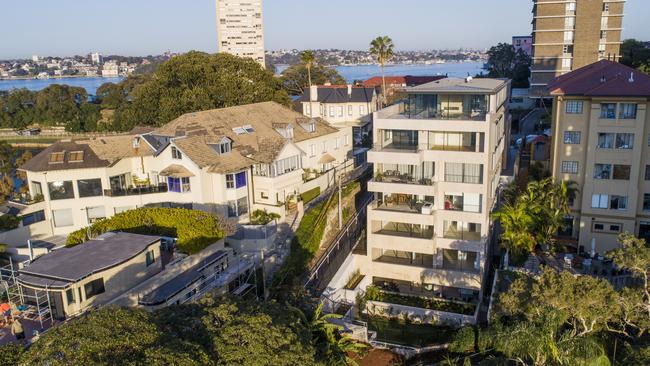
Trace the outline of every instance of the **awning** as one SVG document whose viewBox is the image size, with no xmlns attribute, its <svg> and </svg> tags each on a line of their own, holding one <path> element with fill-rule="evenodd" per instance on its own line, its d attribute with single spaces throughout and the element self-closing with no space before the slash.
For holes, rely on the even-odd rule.
<svg viewBox="0 0 650 366">
<path fill-rule="evenodd" d="M 186 168 L 180 165 L 174 164 L 172 164 L 163 170 L 158 174 L 161 176 L 166 176 L 174 178 L 185 178 L 192 177 L 195 175 L 192 173 Z"/>
<path fill-rule="evenodd" d="M 326 153 L 319 159 L 318 164 L 327 164 L 336 161 L 336 159 L 332 156 L 331 155 Z"/>
</svg>

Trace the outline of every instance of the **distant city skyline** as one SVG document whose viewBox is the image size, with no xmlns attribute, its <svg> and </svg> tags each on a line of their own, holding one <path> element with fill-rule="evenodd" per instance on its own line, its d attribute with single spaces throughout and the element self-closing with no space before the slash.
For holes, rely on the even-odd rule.
<svg viewBox="0 0 650 366">
<path fill-rule="evenodd" d="M 458 0 L 450 2 L 423 0 L 403 0 L 399 2 L 358 0 L 353 1 L 335 0 L 324 2 L 313 0 L 294 1 L 288 0 L 266 0 L 264 4 L 265 46 L 266 50 L 289 49 L 367 49 L 370 40 L 379 35 L 387 35 L 393 38 L 397 50 L 453 49 L 464 48 L 483 49 L 500 42 L 510 42 L 512 36 L 531 34 L 532 1 L 526 0 Z M 55 2 L 43 1 L 8 2 L 2 11 L 6 15 L 0 25 L 0 33 L 5 34 L 0 49 L 0 59 L 29 58 L 34 54 L 45 56 L 62 56 L 83 55 L 96 51 L 108 55 L 142 56 L 193 50 L 216 52 L 217 46 L 215 0 L 197 0 L 189 2 L 180 2 L 173 0 L 143 0 L 139 1 L 113 0 L 110 7 L 98 0 L 60 0 Z M 628 0 L 626 4 L 623 37 L 650 40 L 650 30 L 644 18 L 650 11 L 650 1 Z M 331 9 L 345 9 L 336 13 Z"/>
</svg>

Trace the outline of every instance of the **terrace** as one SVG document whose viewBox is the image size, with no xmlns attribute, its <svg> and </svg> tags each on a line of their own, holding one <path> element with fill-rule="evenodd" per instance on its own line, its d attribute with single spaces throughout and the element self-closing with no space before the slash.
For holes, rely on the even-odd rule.
<svg viewBox="0 0 650 366">
<path fill-rule="evenodd" d="M 435 171 L 433 162 L 428 162 L 421 165 L 389 164 L 377 164 L 377 172 L 374 179 L 376 182 L 405 184 L 428 185 L 433 185 L 434 170 Z"/>
<path fill-rule="evenodd" d="M 423 214 L 429 215 L 433 214 L 434 202 L 434 197 L 425 197 L 425 200 L 420 200 L 417 195 L 403 194 L 384 194 L 378 193 L 376 199 L 373 204 L 373 208 L 381 210 Z"/>
</svg>

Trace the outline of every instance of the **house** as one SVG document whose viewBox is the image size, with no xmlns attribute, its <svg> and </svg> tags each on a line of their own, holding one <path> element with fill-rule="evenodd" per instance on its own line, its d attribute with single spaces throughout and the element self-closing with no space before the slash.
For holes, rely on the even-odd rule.
<svg viewBox="0 0 650 366">
<path fill-rule="evenodd" d="M 193 208 L 232 218 L 246 224 L 250 210 L 260 209 L 278 213 L 284 219 L 288 202 L 296 201 L 300 193 L 318 187 L 323 190 L 333 183 L 334 169 L 347 169 L 352 166 L 352 132 L 350 127 L 337 128 L 318 118 L 307 118 L 273 101 L 186 114 L 153 131 L 132 134 L 59 142 L 50 146 L 22 166 L 26 174 L 31 197 L 41 197 L 43 202 L 33 202 L 25 213 L 42 211 L 45 220 L 39 226 L 49 228 L 52 235 L 63 235 L 87 226 L 95 221 L 131 209 L 144 206 Z"/>
<path fill-rule="evenodd" d="M 107 233 L 97 238 L 73 247 L 58 249 L 37 258 L 25 267 L 18 270 L 17 282 L 22 296 L 36 298 L 42 298 L 41 294 L 46 294 L 53 319 L 66 319 L 84 312 L 88 309 L 106 304 L 114 298 L 160 272 L 163 267 L 161 256 L 161 237 L 124 233 Z"/>
<path fill-rule="evenodd" d="M 649 153 L 650 119 L 650 76 L 621 64 L 606 60 L 601 60 L 561 76 L 549 84 L 549 93 L 553 97 L 551 171 L 556 179 L 575 183 L 576 197 L 570 202 L 571 212 L 566 218 L 566 227 L 558 235 L 576 240 L 579 247 L 586 252 L 604 253 L 620 246 L 617 237 L 622 232 L 629 232 L 650 240 L 650 157 Z"/>
</svg>

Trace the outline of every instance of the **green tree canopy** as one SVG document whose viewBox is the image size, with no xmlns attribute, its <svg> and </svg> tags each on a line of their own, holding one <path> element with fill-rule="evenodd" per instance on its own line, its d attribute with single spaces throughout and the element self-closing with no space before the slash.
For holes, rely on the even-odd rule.
<svg viewBox="0 0 650 366">
<path fill-rule="evenodd" d="M 134 88 L 132 95 L 133 101 L 117 109 L 113 128 L 117 130 L 129 130 L 137 125 L 149 125 L 158 126 L 166 123 L 186 113 L 197 111 L 268 101 L 274 101 L 286 105 L 290 105 L 290 100 L 281 83 L 272 73 L 263 69 L 258 63 L 251 59 L 238 57 L 224 53 L 212 55 L 193 51 L 176 57 L 160 65 L 147 81 Z"/>
<path fill-rule="evenodd" d="M 313 63 L 308 71 L 306 63 L 300 63 L 289 67 L 282 72 L 281 80 L 284 87 L 290 95 L 298 96 L 303 94 L 305 88 L 306 88 L 310 85 L 309 78 L 311 74 L 311 81 L 313 85 L 321 85 L 328 81 L 335 85 L 342 85 L 347 83 L 345 79 L 340 75 L 336 69 Z"/>
<path fill-rule="evenodd" d="M 528 79 L 530 75 L 531 57 L 521 50 L 517 51 L 511 44 L 504 43 L 500 43 L 492 47 L 488 51 L 488 77 L 497 78 L 507 78 L 512 79 L 512 86 L 516 88 L 529 88 L 529 83 Z"/>
<path fill-rule="evenodd" d="M 634 39 L 627 39 L 622 43 L 620 52 L 621 54 L 621 63 L 628 66 L 639 70 L 646 73 L 650 73 L 650 48 L 644 43 Z"/>
</svg>

